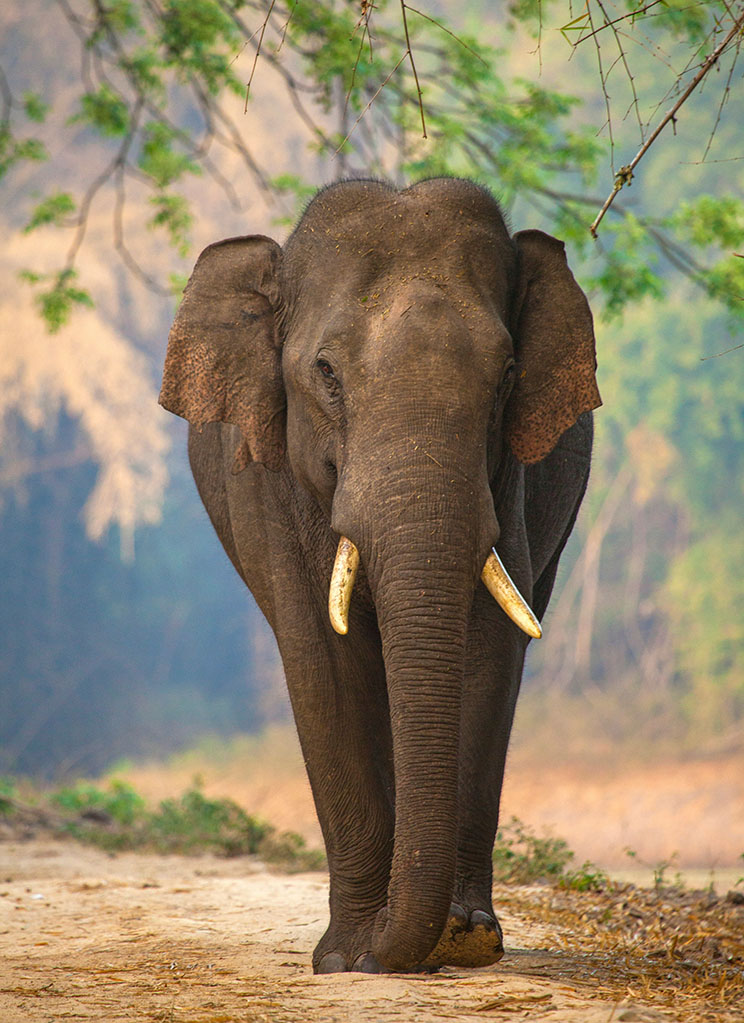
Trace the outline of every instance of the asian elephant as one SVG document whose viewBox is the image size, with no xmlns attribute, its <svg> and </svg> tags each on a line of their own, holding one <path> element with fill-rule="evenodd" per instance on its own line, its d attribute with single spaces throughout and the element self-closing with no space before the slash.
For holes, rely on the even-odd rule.
<svg viewBox="0 0 744 1023">
<path fill-rule="evenodd" d="M 535 229 L 509 235 L 497 203 L 485 189 L 463 179 L 435 178 L 401 189 L 375 179 L 339 182 L 317 193 L 283 248 L 265 236 L 235 237 L 210 245 L 198 259 L 170 334 L 160 404 L 190 421 L 189 455 L 198 490 L 221 542 L 276 635 L 327 853 L 330 873 L 330 924 L 313 953 L 315 972 L 410 970 L 448 964 L 479 967 L 503 955 L 502 934 L 491 903 L 492 855 L 507 747 L 529 635 L 538 636 L 560 558 L 587 485 L 592 435 L 591 410 L 599 406 L 592 315 L 557 240 Z"/>
</svg>

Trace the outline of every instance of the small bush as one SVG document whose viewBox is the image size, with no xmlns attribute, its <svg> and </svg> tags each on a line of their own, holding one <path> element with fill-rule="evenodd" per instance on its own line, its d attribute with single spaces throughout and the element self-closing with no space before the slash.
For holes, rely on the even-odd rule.
<svg viewBox="0 0 744 1023">
<path fill-rule="evenodd" d="M 612 884 L 606 872 L 597 867 L 589 861 L 585 861 L 581 867 L 573 871 L 567 871 L 557 880 L 560 887 L 582 892 L 591 891 L 595 892 L 605 890 Z"/>
<path fill-rule="evenodd" d="M 208 799 L 195 784 L 178 799 L 168 799 L 161 802 L 159 809 L 149 817 L 147 832 L 150 838 L 160 850 L 184 852 L 212 849 L 232 856 L 258 853 L 262 843 L 274 829 L 270 826 L 249 815 L 230 799 Z"/>
<path fill-rule="evenodd" d="M 23 811 L 32 811 L 35 825 L 68 834 L 79 840 L 111 851 L 146 850 L 164 853 L 184 853 L 213 852 L 227 856 L 258 855 L 267 861 L 291 870 L 323 868 L 326 856 L 320 851 L 308 849 L 303 838 L 295 833 L 278 833 L 274 827 L 245 812 L 238 804 L 229 799 L 210 799 L 203 792 L 198 778 L 181 797 L 163 800 L 155 811 L 149 810 L 144 799 L 127 783 L 113 779 L 105 789 L 86 782 L 63 788 L 51 794 L 34 807 L 18 804 L 12 781 L 0 778 L 0 813 L 11 819 L 29 815 Z M 50 806 L 58 812 L 49 813 Z"/>
<path fill-rule="evenodd" d="M 564 876 L 567 864 L 574 858 L 574 854 L 563 839 L 550 836 L 538 836 L 517 818 L 512 816 L 510 823 L 499 828 L 493 852 L 494 880 L 507 883 L 528 883 L 541 880 L 556 880 Z"/>
<path fill-rule="evenodd" d="M 13 800 L 17 794 L 17 790 L 15 784 L 12 779 L 4 777 L 0 777 L 0 815 L 10 815 L 13 811 Z"/>
<path fill-rule="evenodd" d="M 79 783 L 72 787 L 66 787 L 51 795 L 50 801 L 61 810 L 83 814 L 93 811 L 109 816 L 113 821 L 126 826 L 133 825 L 145 812 L 145 800 L 128 784 L 119 780 L 112 780 L 107 791 L 88 783 Z"/>
</svg>

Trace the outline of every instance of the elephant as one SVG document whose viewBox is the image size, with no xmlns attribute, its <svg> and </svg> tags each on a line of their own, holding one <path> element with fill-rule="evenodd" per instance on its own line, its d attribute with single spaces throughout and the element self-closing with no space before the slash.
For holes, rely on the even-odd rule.
<svg viewBox="0 0 744 1023">
<path fill-rule="evenodd" d="M 169 335 L 160 403 L 189 422 L 189 457 L 198 492 L 220 541 L 275 633 L 327 855 L 330 878 L 330 922 L 313 953 L 314 972 L 403 972 L 489 965 L 503 956 L 503 935 L 492 904 L 492 859 L 506 755 L 527 644 L 539 634 L 560 559 L 588 483 L 594 409 L 599 406 L 592 312 L 567 263 L 563 243 L 536 229 L 510 234 L 492 193 L 469 180 L 439 177 L 401 187 L 372 178 L 335 182 L 316 193 L 283 247 L 262 234 L 229 238 L 205 248 L 195 266 Z"/>
</svg>

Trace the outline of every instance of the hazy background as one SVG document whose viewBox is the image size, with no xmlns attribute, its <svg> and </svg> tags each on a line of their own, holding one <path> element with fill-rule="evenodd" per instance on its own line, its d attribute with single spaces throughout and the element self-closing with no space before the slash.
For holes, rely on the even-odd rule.
<svg viewBox="0 0 744 1023">
<path fill-rule="evenodd" d="M 48 336 L 16 274 L 23 266 L 57 266 L 70 238 L 51 228 L 21 235 L 33 194 L 73 186 L 83 170 L 106 162 L 90 130 L 67 126 L 79 85 L 79 45 L 55 5 L 11 0 L 0 13 L 3 64 L 14 92 L 38 91 L 54 106 L 40 133 L 54 157 L 51 163 L 21 166 L 3 179 L 0 330 L 0 771 L 56 779 L 103 772 L 122 760 L 160 759 L 204 740 L 257 732 L 290 721 L 274 640 L 214 536 L 193 487 L 185 456 L 185 425 L 157 407 L 157 395 L 173 300 L 155 297 L 125 269 L 112 249 L 106 202 L 94 203 L 80 271 L 95 285 L 96 309 L 79 311 L 60 333 Z M 740 840 L 744 735 L 744 443 L 744 352 L 721 353 L 742 340 L 728 318 L 681 276 L 673 276 L 671 301 L 641 300 L 620 323 L 604 324 L 596 293 L 599 378 L 605 406 L 598 414 L 593 483 L 562 567 L 542 642 L 532 645 L 514 740 L 515 764 L 540 763 L 543 780 L 567 765 L 628 772 L 628 763 L 653 764 L 684 785 L 685 763 L 707 764 L 712 804 L 729 808 L 709 826 L 727 831 L 730 861 Z M 740 190 L 744 180 L 741 161 L 741 106 L 724 112 L 710 165 L 699 164 L 718 98 L 702 96 L 651 155 L 634 197 L 639 209 L 666 211 L 702 190 Z M 223 153 L 221 171 L 234 188 L 241 210 L 204 178 L 188 186 L 199 207 L 192 254 L 179 264 L 152 234 L 132 239 L 138 256 L 186 273 L 202 246 L 224 236 L 261 231 L 283 240 L 295 203 L 266 200 L 236 161 Z M 260 64 L 248 113 L 233 111 L 264 168 L 321 184 L 342 174 L 344 167 L 314 155 L 272 68 Z M 576 119 L 600 124 L 602 104 L 590 60 L 549 59 L 545 50 L 541 79 L 585 97 Z M 539 73 L 533 42 L 526 40 L 503 61 L 528 77 Z M 514 230 L 542 225 L 541 213 L 516 204 L 510 213 Z M 489 32 L 484 4 L 464 3 L 462 20 Z M 626 794 L 637 810 L 644 787 L 642 766 Z M 291 729 L 270 732 L 279 751 L 291 743 Z M 522 793 L 536 807 L 550 784 Z M 568 253 L 579 280 L 592 268 Z M 674 816 L 680 808 L 668 793 L 660 797 Z M 573 806 L 586 781 L 567 789 Z M 703 784 L 692 771 L 687 788 Z"/>
</svg>

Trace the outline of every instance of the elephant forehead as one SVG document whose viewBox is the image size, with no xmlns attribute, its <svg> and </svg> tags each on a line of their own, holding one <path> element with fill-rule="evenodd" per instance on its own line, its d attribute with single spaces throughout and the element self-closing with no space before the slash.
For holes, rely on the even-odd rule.
<svg viewBox="0 0 744 1023">
<path fill-rule="evenodd" d="M 452 190 L 439 183 L 402 193 L 386 190 L 364 194 L 368 203 L 349 203 L 358 190 L 340 186 L 320 194 L 308 210 L 285 247 L 284 274 L 285 293 L 293 300 L 316 302 L 319 294 L 329 300 L 367 302 L 384 291 L 398 288 L 411 279 L 429 280 L 455 291 L 472 290 L 494 302 L 505 311 L 514 277 L 515 255 L 496 204 L 476 192 L 479 202 L 452 201 Z"/>
<path fill-rule="evenodd" d="M 433 257 L 386 258 L 368 253 L 358 260 L 318 259 L 314 270 L 301 281 L 288 305 L 289 333 L 312 331 L 315 336 L 341 334 L 355 338 L 386 333 L 401 323 L 408 330 L 425 322 L 431 330 L 455 330 L 459 328 L 477 335 L 496 332 L 504 333 L 510 299 L 511 279 L 493 268 L 474 265 L 468 257 L 447 262 Z"/>
<path fill-rule="evenodd" d="M 358 232 L 343 224 L 330 226 L 319 238 L 314 232 L 306 238 L 298 255 L 295 247 L 287 258 L 287 272 L 318 286 L 325 284 L 339 290 L 363 290 L 376 284 L 380 286 L 394 285 L 414 278 L 427 279 L 454 286 L 479 282 L 498 291 L 511 275 L 513 261 L 509 250 L 503 251 L 488 231 L 475 224 L 466 225 L 457 233 L 448 233 L 434 222 L 375 225 Z"/>
</svg>

